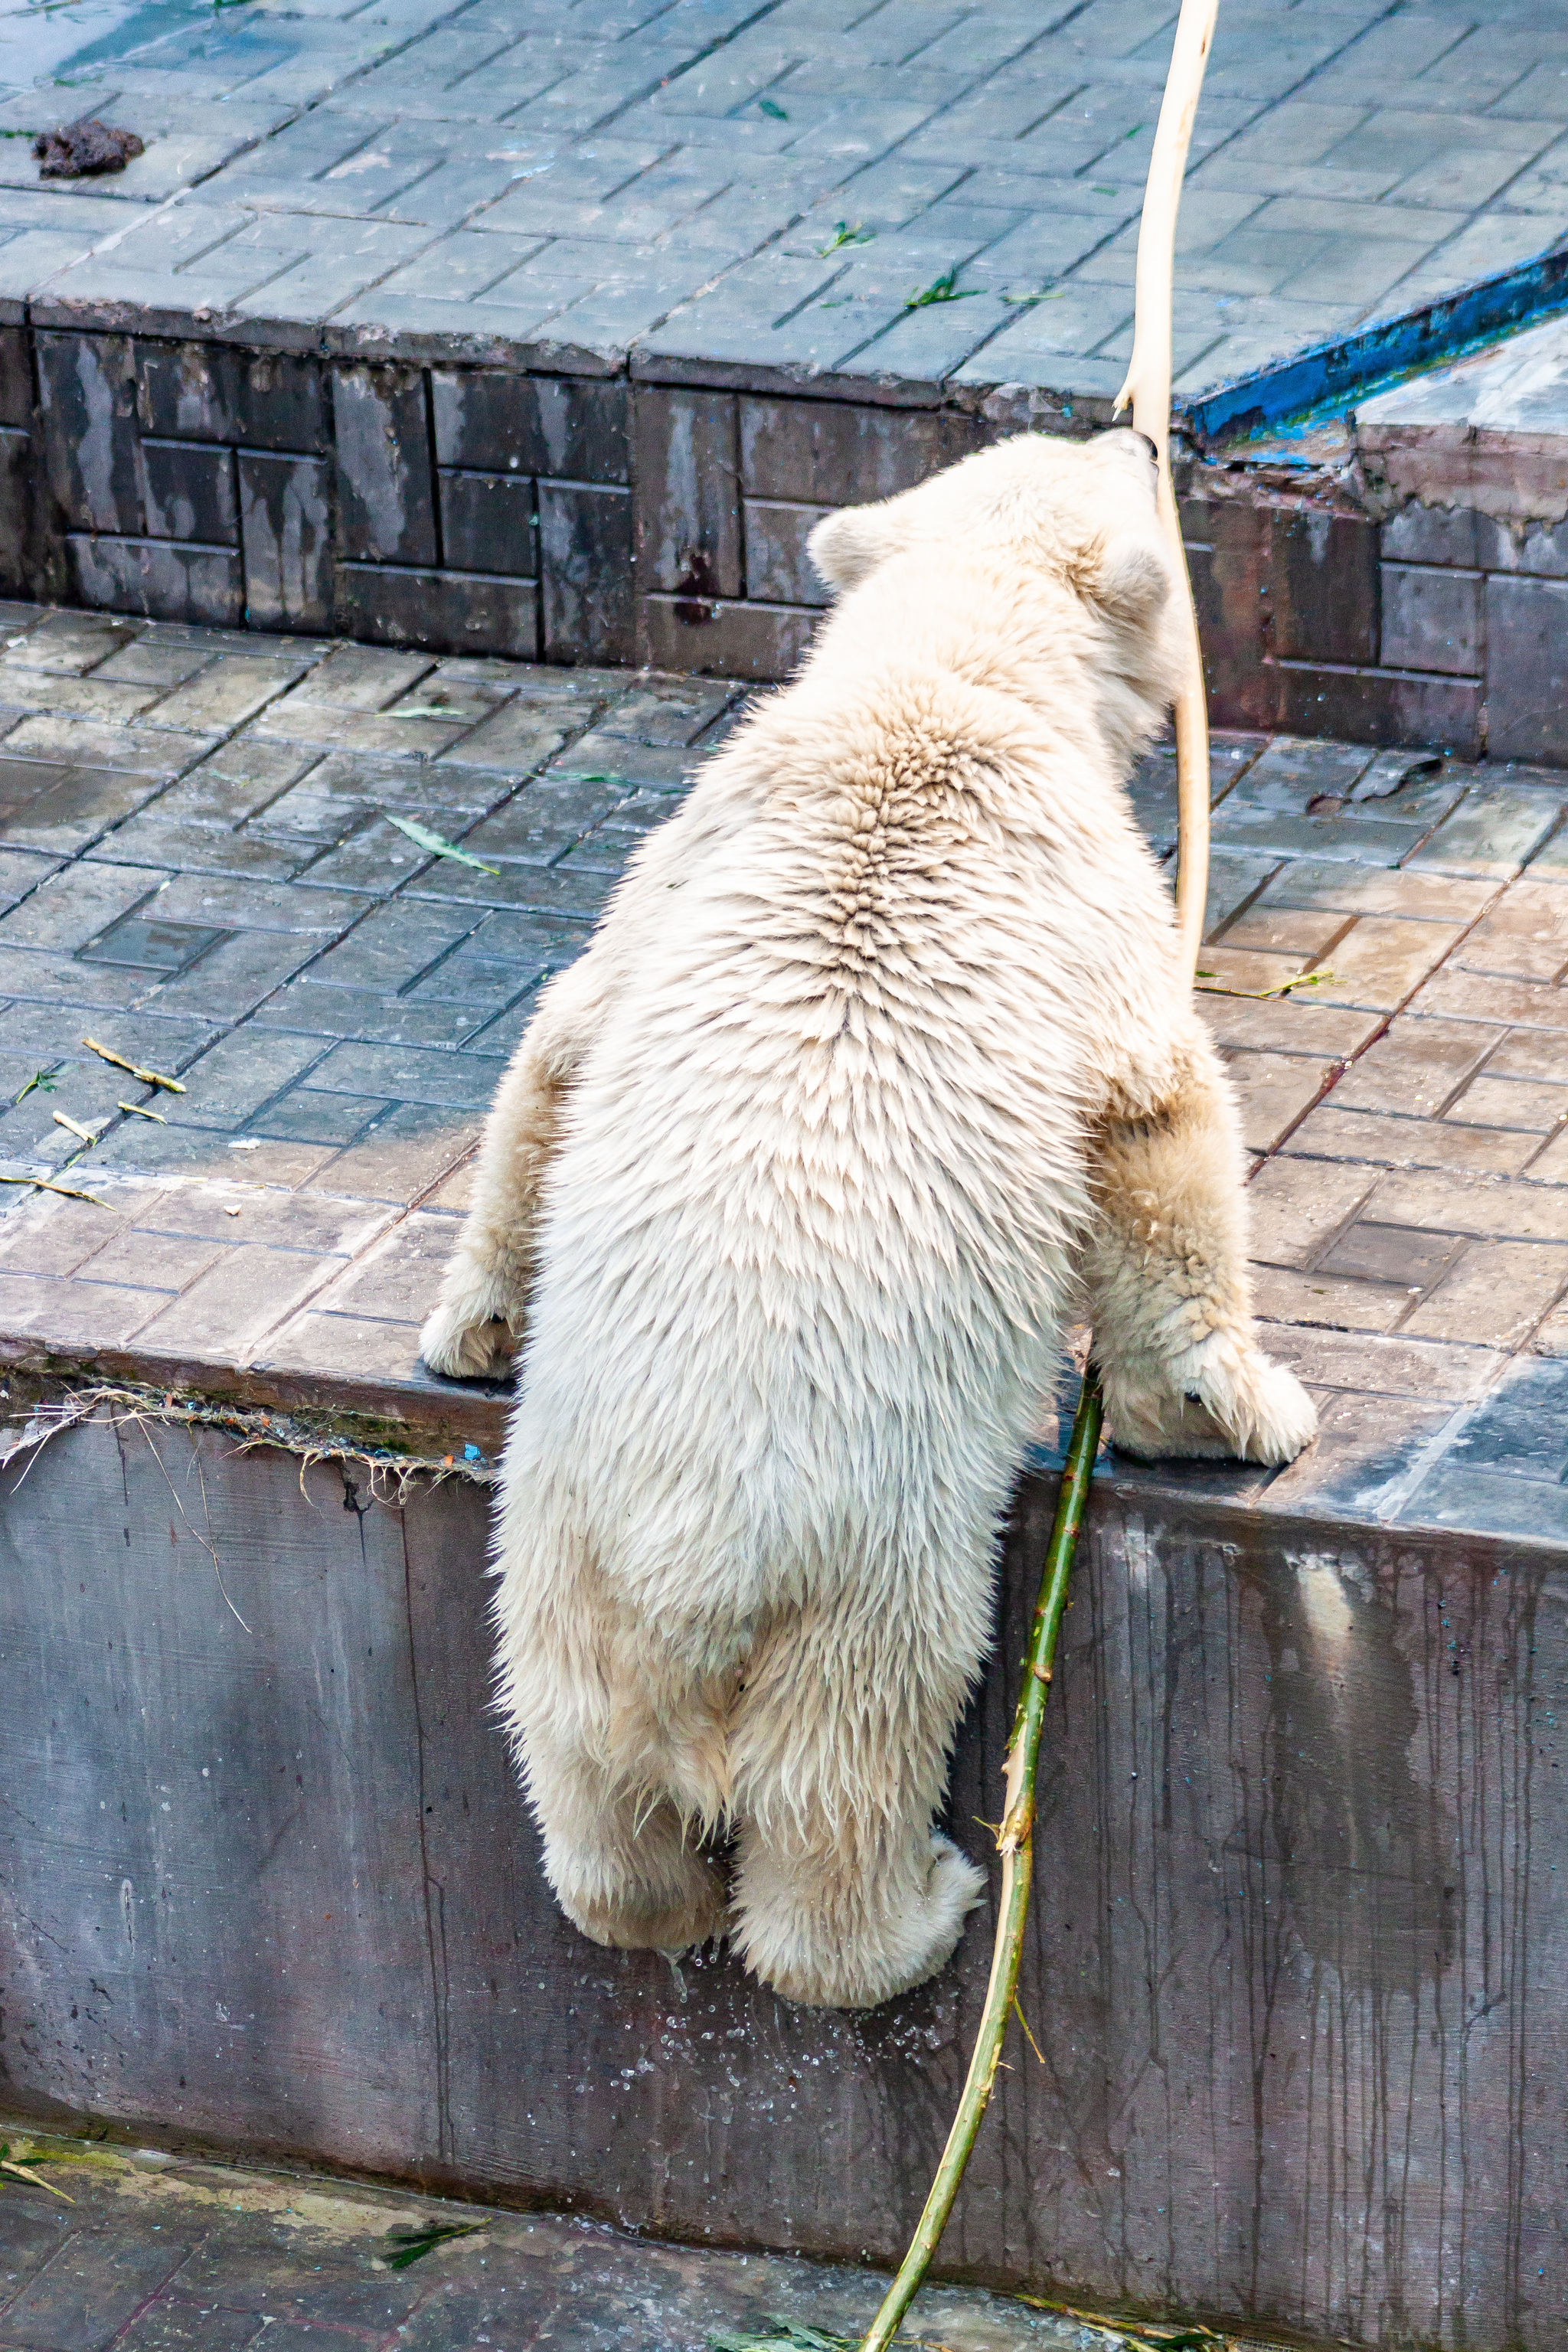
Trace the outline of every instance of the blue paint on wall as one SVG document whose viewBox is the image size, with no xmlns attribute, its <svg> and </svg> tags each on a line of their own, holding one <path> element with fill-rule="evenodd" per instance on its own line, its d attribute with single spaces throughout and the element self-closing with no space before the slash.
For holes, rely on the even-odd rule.
<svg viewBox="0 0 1568 2352">
<path fill-rule="evenodd" d="M 1254 375 L 1177 404 L 1177 415 L 1187 431 L 1201 443 L 1242 437 L 1363 394 L 1372 387 L 1448 362 L 1468 348 L 1568 309 L 1568 240 L 1541 256 L 1414 311 L 1367 324 L 1346 337 L 1313 347 Z"/>
</svg>

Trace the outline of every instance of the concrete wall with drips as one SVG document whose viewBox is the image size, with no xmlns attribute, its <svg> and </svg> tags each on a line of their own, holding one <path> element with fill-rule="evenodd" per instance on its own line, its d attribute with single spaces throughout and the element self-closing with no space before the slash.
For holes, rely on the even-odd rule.
<svg viewBox="0 0 1568 2352">
<path fill-rule="evenodd" d="M 792 2010 L 710 1951 L 671 1964 L 584 1944 L 554 1911 L 488 1702 L 484 1493 L 459 1482 L 373 1504 L 358 1466 L 234 1451 L 217 1431 L 142 1433 L 101 1420 L 68 1430 L 5 1479 L 0 1522 L 0 2103 L 518 2200 L 559 2203 L 669 2236 L 889 2262 L 901 2250 L 950 2119 L 986 1970 L 991 1919 L 977 1915 L 957 1966 L 906 1999 L 865 2017 Z M 1020 1998 L 1045 2062 L 1016 2034 L 939 2267 L 991 2284 L 1361 2344 L 1555 2347 L 1568 2310 L 1561 2160 L 1568 2089 L 1568 1924 L 1557 1888 L 1568 1864 L 1556 1705 L 1568 1668 L 1568 1580 L 1547 1549 L 1296 1521 L 1101 1477 L 1065 1631 L 1042 1769 L 1035 1906 Z M 995 1811 L 1012 1670 L 999 1662 L 968 1713 L 953 1769 L 952 1823 L 978 1854 Z M 1019 1654 L 1053 1496 L 1041 1478 L 1026 1484 L 1005 1565 L 1000 1662 Z"/>
</svg>

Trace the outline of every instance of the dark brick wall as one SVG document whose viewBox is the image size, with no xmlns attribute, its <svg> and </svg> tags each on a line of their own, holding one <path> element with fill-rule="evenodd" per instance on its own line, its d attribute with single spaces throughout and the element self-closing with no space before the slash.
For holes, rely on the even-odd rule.
<svg viewBox="0 0 1568 2352">
<path fill-rule="evenodd" d="M 1004 428 L 959 406 L 918 408 L 471 366 L 337 360 L 121 333 L 0 328 L 0 590 L 180 620 L 569 663 L 626 662 L 763 680 L 787 677 L 806 648 L 826 595 L 805 554 L 812 524 L 833 508 L 891 494 L 960 457 Z M 1380 742 L 1420 742 L 1568 766 L 1568 525 L 1516 535 L 1478 513 L 1410 507 L 1381 524 L 1341 493 L 1281 492 L 1243 474 L 1195 467 L 1184 510 L 1216 721 Z"/>
<path fill-rule="evenodd" d="M 1215 722 L 1384 743 L 1433 743 L 1458 752 L 1568 766 L 1568 524 L 1515 531 L 1475 510 L 1411 505 L 1383 520 L 1267 495 L 1207 495 L 1201 475 L 1182 509 Z"/>
</svg>

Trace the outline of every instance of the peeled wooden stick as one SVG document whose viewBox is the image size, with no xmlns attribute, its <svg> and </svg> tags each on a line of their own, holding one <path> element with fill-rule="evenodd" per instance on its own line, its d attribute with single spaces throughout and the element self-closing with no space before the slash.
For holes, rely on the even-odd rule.
<svg viewBox="0 0 1568 2352">
<path fill-rule="evenodd" d="M 1197 964 L 1206 896 L 1210 798 L 1208 728 L 1197 625 L 1171 474 L 1169 454 L 1173 262 L 1177 217 L 1193 126 L 1217 15 L 1218 0 L 1183 0 L 1146 186 L 1137 257 L 1134 343 L 1129 372 L 1115 405 L 1118 413 L 1131 401 L 1134 427 L 1154 442 L 1159 455 L 1159 512 L 1177 562 L 1183 586 L 1183 624 L 1188 641 L 1188 677 L 1175 702 L 1179 824 L 1177 910 L 1181 943 L 1189 978 Z"/>
</svg>

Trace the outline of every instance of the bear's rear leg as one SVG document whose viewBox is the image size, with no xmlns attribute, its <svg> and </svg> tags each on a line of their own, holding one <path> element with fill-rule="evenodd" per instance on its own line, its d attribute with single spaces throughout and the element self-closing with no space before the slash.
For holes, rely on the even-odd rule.
<svg viewBox="0 0 1568 2352">
<path fill-rule="evenodd" d="M 956 1948 L 968 1913 L 984 1894 L 984 1876 L 947 1837 L 927 1824 L 901 1823 L 889 1835 L 873 1842 L 822 1825 L 814 1832 L 771 1834 L 746 1821 L 740 1831 L 732 1938 L 746 1965 L 785 1999 L 807 2004 L 857 2009 L 874 2007 L 936 1974 Z"/>
<path fill-rule="evenodd" d="M 527 1766 L 528 1790 L 543 1832 L 545 1870 L 564 1914 L 585 1937 L 605 1947 L 679 1951 L 718 1936 L 725 1925 L 726 1890 L 720 1870 L 689 1841 L 679 1812 L 668 1796 L 620 1788 L 594 1759 L 555 1742 L 531 1742 Z"/>
<path fill-rule="evenodd" d="M 731 1937 L 747 1966 L 786 1999 L 815 2005 L 870 2009 L 932 1976 L 952 1955 L 985 1877 L 931 1822 L 942 1792 L 948 1749 L 963 1694 L 984 1639 L 988 1574 L 987 1530 L 935 1525 L 929 1559 L 866 1580 L 882 1586 L 883 1605 L 847 1622 L 829 1605 L 780 1625 L 749 1665 L 732 1740 L 738 1864 Z"/>
</svg>

